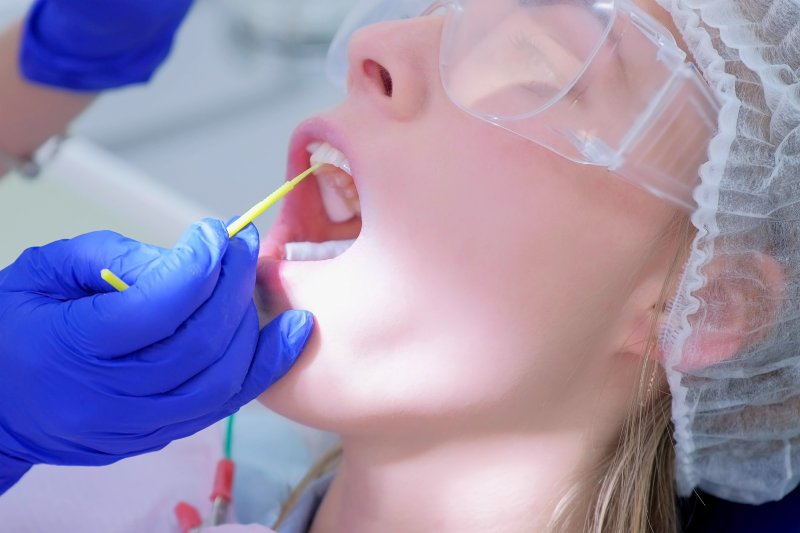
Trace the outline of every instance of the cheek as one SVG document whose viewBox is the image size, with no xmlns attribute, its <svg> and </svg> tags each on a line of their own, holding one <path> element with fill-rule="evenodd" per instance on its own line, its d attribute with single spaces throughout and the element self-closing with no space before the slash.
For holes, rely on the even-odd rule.
<svg viewBox="0 0 800 533">
<path fill-rule="evenodd" d="M 609 191 L 603 189 L 601 177 L 582 174 L 584 168 L 565 163 L 549 152 L 496 128 L 481 126 L 475 134 L 461 137 L 457 148 L 433 161 L 440 161 L 420 184 L 421 194 L 410 194 L 398 186 L 390 197 L 404 200 L 385 203 L 388 211 L 379 234 L 389 236 L 394 249 L 404 249 L 403 266 L 398 272 L 411 272 L 423 295 L 463 314 L 468 312 L 490 323 L 497 321 L 511 329 L 522 325 L 556 327 L 562 317 L 576 307 L 590 303 L 590 296 L 609 272 L 619 267 L 613 243 L 625 241 L 606 220 L 612 213 L 598 206 Z M 604 233 L 587 229 L 606 227 Z M 414 173 L 424 176 L 425 169 L 420 168 Z"/>
</svg>

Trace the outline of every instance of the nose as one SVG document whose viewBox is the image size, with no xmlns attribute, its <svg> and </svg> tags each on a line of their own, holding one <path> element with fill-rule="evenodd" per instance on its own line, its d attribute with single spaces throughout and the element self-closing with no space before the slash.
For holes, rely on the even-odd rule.
<svg viewBox="0 0 800 533">
<path fill-rule="evenodd" d="M 362 96 L 367 98 L 378 107 L 380 111 L 397 120 L 410 120 L 422 112 L 434 91 L 441 87 L 438 69 L 438 61 L 443 22 L 441 17 L 427 16 L 407 20 L 379 23 L 362 29 L 353 36 L 348 51 L 350 69 L 348 75 L 349 94 L 354 97 Z"/>
</svg>

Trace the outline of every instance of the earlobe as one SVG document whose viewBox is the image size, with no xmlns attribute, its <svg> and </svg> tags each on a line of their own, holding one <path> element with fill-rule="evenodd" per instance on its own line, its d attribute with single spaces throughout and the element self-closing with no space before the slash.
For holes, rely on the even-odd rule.
<svg viewBox="0 0 800 533">
<path fill-rule="evenodd" d="M 780 311 L 783 293 L 785 289 L 785 275 L 782 267 L 774 257 L 755 251 L 744 256 L 727 256 L 719 254 L 702 271 L 707 280 L 705 286 L 694 295 L 702 301 L 700 310 L 694 315 L 689 317 L 692 333 L 682 351 L 682 359 L 674 365 L 677 370 L 688 371 L 701 369 L 730 359 L 750 347 L 758 343 L 771 334 L 776 316 Z"/>
</svg>

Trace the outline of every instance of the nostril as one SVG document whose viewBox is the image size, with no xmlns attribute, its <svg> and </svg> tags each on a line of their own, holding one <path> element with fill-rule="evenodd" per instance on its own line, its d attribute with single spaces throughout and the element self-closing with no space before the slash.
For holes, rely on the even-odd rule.
<svg viewBox="0 0 800 533">
<path fill-rule="evenodd" d="M 381 78 L 384 86 L 384 90 L 386 95 L 391 98 L 393 94 L 393 81 L 391 75 L 388 70 L 381 66 L 380 71 Z"/>
<path fill-rule="evenodd" d="M 364 71 L 368 78 L 369 78 L 382 87 L 384 95 L 391 98 L 393 95 L 393 80 L 389 71 L 384 67 L 378 63 L 372 60 L 368 60 L 364 62 Z"/>
</svg>

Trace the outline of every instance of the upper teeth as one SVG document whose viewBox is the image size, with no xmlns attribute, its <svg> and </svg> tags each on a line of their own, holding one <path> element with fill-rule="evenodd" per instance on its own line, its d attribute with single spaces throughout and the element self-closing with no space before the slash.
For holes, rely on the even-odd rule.
<svg viewBox="0 0 800 533">
<path fill-rule="evenodd" d="M 342 170 L 348 174 L 352 174 L 350 164 L 344 154 L 329 144 L 324 142 L 314 142 L 308 145 L 307 150 L 311 155 L 311 161 L 312 165 L 317 164 L 328 164 L 336 167 Z"/>
<path fill-rule="evenodd" d="M 327 143 L 317 142 L 308 145 L 307 149 L 311 156 L 310 160 L 312 165 L 323 164 L 321 168 L 315 172 L 317 178 L 322 199 L 327 214 L 331 221 L 338 223 L 347 221 L 361 213 L 360 201 L 351 174 L 350 164 L 344 154 Z"/>
</svg>

